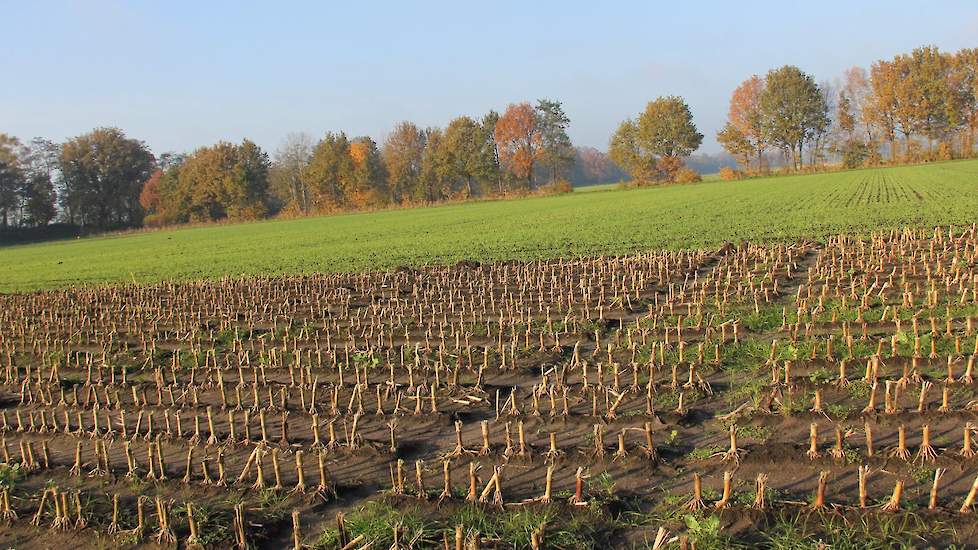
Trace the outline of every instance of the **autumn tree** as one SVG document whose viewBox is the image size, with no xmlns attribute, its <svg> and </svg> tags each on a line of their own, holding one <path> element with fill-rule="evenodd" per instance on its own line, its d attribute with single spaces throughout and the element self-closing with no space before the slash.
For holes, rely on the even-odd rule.
<svg viewBox="0 0 978 550">
<path fill-rule="evenodd" d="M 143 211 L 138 201 L 143 184 L 155 168 L 155 158 L 143 142 L 126 137 L 122 131 L 116 128 L 98 128 L 89 133 L 68 140 L 62 145 L 59 162 L 62 187 L 60 197 L 69 222 L 103 229 L 138 226 L 142 223 Z"/>
<path fill-rule="evenodd" d="M 863 116 L 867 123 L 878 129 L 881 138 L 889 143 L 889 151 L 891 163 L 898 158 L 896 139 L 897 117 L 897 95 L 896 90 L 900 77 L 900 72 L 897 64 L 891 61 L 879 60 L 872 65 L 870 74 L 871 96 L 863 111 Z"/>
<path fill-rule="evenodd" d="M 158 215 L 162 210 L 162 192 L 160 187 L 160 183 L 163 175 L 163 170 L 156 169 L 144 183 L 139 198 L 140 204 L 146 213 L 148 218 L 151 215 Z"/>
<path fill-rule="evenodd" d="M 658 180 L 673 181 L 677 172 L 683 167 L 684 160 L 701 145 L 703 137 L 697 130 L 688 106 L 679 96 L 668 96 L 651 100 L 635 121 L 627 120 L 622 123 L 613 135 L 609 148 L 610 157 L 626 170 L 636 182 L 643 184 Z"/>
<path fill-rule="evenodd" d="M 348 179 L 342 181 L 341 185 L 346 203 L 355 208 L 375 207 L 384 205 L 390 202 L 386 184 L 387 173 L 379 150 L 376 143 L 370 138 L 365 136 L 352 140 L 347 151 L 353 162 L 353 169 Z"/>
<path fill-rule="evenodd" d="M 186 161 L 193 157 L 189 154 L 164 153 L 159 156 L 158 169 L 153 172 L 143 185 L 139 200 L 146 214 L 144 218 L 144 225 L 153 227 L 186 222 L 190 220 L 191 198 L 191 193 L 180 187 L 180 171 Z"/>
<path fill-rule="evenodd" d="M 315 147 L 310 161 L 303 176 L 307 180 L 314 208 L 319 211 L 329 211 L 346 208 L 359 208 L 379 206 L 387 203 L 389 197 L 386 186 L 386 172 L 377 144 L 369 138 L 363 137 L 350 140 L 343 132 L 326 134 Z"/>
<path fill-rule="evenodd" d="M 196 149 L 179 168 L 170 168 L 175 178 L 168 178 L 163 173 L 158 185 L 163 198 L 164 208 L 168 211 L 171 222 L 193 222 L 225 219 L 240 220 L 260 218 L 267 214 L 267 196 L 269 160 L 267 154 L 251 141 L 245 140 L 238 145 L 222 141 L 212 146 Z M 172 190 L 164 182 L 177 186 Z"/>
<path fill-rule="evenodd" d="M 541 162 L 549 168 L 551 183 L 556 182 L 561 171 L 570 166 L 574 160 L 574 150 L 567 131 L 570 121 L 569 117 L 564 113 L 561 103 L 555 100 L 541 99 L 536 103 L 537 121 L 541 137 Z"/>
<path fill-rule="evenodd" d="M 895 86 L 895 117 L 900 130 L 904 137 L 904 151 L 905 157 L 911 154 L 913 136 L 919 134 L 926 138 L 929 145 L 928 149 L 932 150 L 934 141 L 940 139 L 947 129 L 947 111 L 949 94 L 947 77 L 948 69 L 948 61 L 947 56 L 931 45 L 914 49 L 910 55 L 898 55 L 894 60 L 897 72 Z"/>
<path fill-rule="evenodd" d="M 763 171 L 763 156 L 767 147 L 762 122 L 760 99 L 765 87 L 764 79 L 756 75 L 752 75 L 735 89 L 731 96 L 728 112 L 728 122 L 717 134 L 718 142 L 745 168 L 749 170 L 751 159 L 756 160 L 756 171 Z"/>
<path fill-rule="evenodd" d="M 155 227 L 186 222 L 190 220 L 191 194 L 180 186 L 180 172 L 185 162 L 191 157 L 186 154 L 180 163 L 170 163 L 166 169 L 161 169 L 159 179 L 150 183 L 153 179 L 152 175 L 146 183 L 151 185 L 148 191 L 145 186 L 143 192 L 146 196 L 146 204 L 156 207 L 148 212 L 144 220 L 145 225 Z"/>
<path fill-rule="evenodd" d="M 955 124 L 963 130 L 961 145 L 961 151 L 964 156 L 971 156 L 974 151 L 976 130 L 978 132 L 978 48 L 961 49 L 952 57 L 949 81 L 950 94 L 950 104 L 949 113 Z"/>
<path fill-rule="evenodd" d="M 388 172 L 388 182 L 393 202 L 400 203 L 412 197 L 420 185 L 423 159 L 427 140 L 426 133 L 411 122 L 405 121 L 398 124 L 385 140 L 382 150 L 383 159 Z"/>
<path fill-rule="evenodd" d="M 804 147 L 812 142 L 829 128 L 828 104 L 821 90 L 812 77 L 793 65 L 770 70 L 765 79 L 766 85 L 760 99 L 760 110 L 765 137 L 771 143 L 779 147 L 792 162 L 792 166 L 797 169 L 802 167 Z"/>
<path fill-rule="evenodd" d="M 541 159 L 543 154 L 543 144 L 536 111 L 528 102 L 516 104 L 510 104 L 504 113 L 495 124 L 494 136 L 498 149 L 501 165 L 517 179 L 526 181 L 527 187 L 534 188 L 533 174 L 535 163 Z"/>
</svg>

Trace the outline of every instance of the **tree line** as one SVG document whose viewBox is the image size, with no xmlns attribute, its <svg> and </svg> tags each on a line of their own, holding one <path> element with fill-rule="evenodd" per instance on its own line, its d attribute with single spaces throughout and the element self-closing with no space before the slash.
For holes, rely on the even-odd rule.
<svg viewBox="0 0 978 550">
<path fill-rule="evenodd" d="M 510 105 L 502 114 L 492 111 L 479 119 L 458 116 L 444 128 L 422 128 L 408 121 L 398 123 L 380 145 L 368 137 L 349 137 L 343 132 L 329 132 L 317 141 L 305 134 L 290 134 L 272 156 L 248 139 L 238 143 L 221 142 L 183 154 L 165 153 L 156 157 L 142 141 L 130 138 L 117 128 L 100 128 L 58 144 L 38 138 L 26 144 L 0 133 L 0 227 L 42 227 L 55 220 L 90 229 L 113 229 L 206 221 L 258 219 L 272 215 L 301 215 L 359 209 L 435 203 L 443 201 L 569 189 L 568 178 L 576 183 L 596 183 L 621 178 L 624 174 L 600 150 L 573 146 L 567 132 L 570 121 L 559 101 L 543 99 L 532 105 L 526 102 Z"/>
<path fill-rule="evenodd" d="M 963 49 L 955 53 L 942 52 L 934 46 L 923 46 L 890 59 L 875 61 L 869 70 L 858 67 L 847 69 L 841 79 L 833 83 L 817 83 L 812 76 L 792 65 L 773 69 L 764 76 L 753 75 L 738 86 L 731 95 L 727 123 L 717 134 L 718 142 L 735 158 L 744 172 L 762 173 L 769 169 L 769 152 L 779 153 L 792 169 L 817 168 L 834 159 L 849 168 L 884 163 L 916 162 L 971 157 L 975 155 L 975 133 L 978 128 L 978 49 Z"/>
<path fill-rule="evenodd" d="M 459 116 L 443 127 L 420 127 L 408 120 L 397 124 L 380 144 L 368 137 L 329 131 L 318 141 L 305 134 L 290 134 L 271 156 L 247 138 L 238 144 L 222 142 L 183 154 L 153 154 L 146 145 L 115 128 L 99 128 L 61 143 L 36 138 L 26 143 L 0 133 L 0 227 L 42 227 L 56 221 L 89 229 L 102 230 L 230 219 L 240 220 L 402 206 L 570 189 L 570 185 L 630 179 L 636 184 L 698 181 L 700 176 L 685 163 L 703 142 L 689 106 L 680 96 L 664 96 L 649 102 L 643 111 L 620 124 L 609 141 L 608 152 L 574 146 L 566 133 L 571 122 L 559 101 L 545 99 L 509 105 L 503 113 L 491 111 L 481 117 Z M 978 121 L 978 49 L 967 49 L 951 54 L 928 45 L 873 64 L 869 70 L 853 67 L 834 83 L 819 82 L 796 66 L 783 66 L 744 80 L 731 94 L 727 122 L 715 137 L 745 173 L 766 173 L 781 155 L 781 165 L 795 170 L 819 168 L 834 160 L 847 167 L 974 156 Z M 733 171 L 721 169 L 721 175 L 738 177 Z"/>
</svg>

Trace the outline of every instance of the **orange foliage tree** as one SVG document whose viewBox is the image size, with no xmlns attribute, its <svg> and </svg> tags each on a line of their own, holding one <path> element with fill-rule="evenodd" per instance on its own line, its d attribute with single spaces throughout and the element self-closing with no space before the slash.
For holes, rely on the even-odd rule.
<svg viewBox="0 0 978 550">
<path fill-rule="evenodd" d="M 526 180 L 528 187 L 533 188 L 533 171 L 535 162 L 541 158 L 543 152 L 542 147 L 542 138 L 537 122 L 537 115 L 535 109 L 527 102 L 516 104 L 510 104 L 495 126 L 494 136 L 498 149 L 501 164 L 517 179 Z"/>
<path fill-rule="evenodd" d="M 764 79 L 756 75 L 752 75 L 735 89 L 730 100 L 728 115 L 730 123 L 738 129 L 751 149 L 757 163 L 756 169 L 760 172 L 763 168 L 763 155 L 767 145 L 764 138 L 760 108 L 760 99 L 765 87 Z"/>
<path fill-rule="evenodd" d="M 727 152 L 736 158 L 739 164 L 749 170 L 752 159 L 756 159 L 756 172 L 763 171 L 763 160 L 764 152 L 767 147 L 762 122 L 760 100 L 765 88 L 765 80 L 755 74 L 735 88 L 730 99 L 727 124 L 717 133 L 717 139 Z"/>
<path fill-rule="evenodd" d="M 139 198 L 139 203 L 147 213 L 155 213 L 159 211 L 161 204 L 160 182 L 162 175 L 162 170 L 155 170 L 143 185 Z"/>
<path fill-rule="evenodd" d="M 881 137 L 889 142 L 890 159 L 895 162 L 898 156 L 896 141 L 897 115 L 897 99 L 896 89 L 899 79 L 899 69 L 896 63 L 884 60 L 873 63 L 871 70 L 871 96 L 865 111 L 864 116 L 874 127 L 878 128 Z"/>
<path fill-rule="evenodd" d="M 375 142 L 368 137 L 359 137 L 349 143 L 348 153 L 353 165 L 352 171 L 341 185 L 343 189 L 347 203 L 354 208 L 361 208 L 379 206 L 387 203 L 388 197 L 386 182 L 387 176 L 379 150 Z"/>
<path fill-rule="evenodd" d="M 349 149 L 350 155 L 356 167 L 358 168 L 362 167 L 367 160 L 369 152 L 368 144 L 362 141 L 356 141 L 350 144 Z"/>
</svg>

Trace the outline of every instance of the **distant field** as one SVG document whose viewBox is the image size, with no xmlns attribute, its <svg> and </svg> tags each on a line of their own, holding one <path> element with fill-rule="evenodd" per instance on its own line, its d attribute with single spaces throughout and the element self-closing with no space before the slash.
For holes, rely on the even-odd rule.
<svg viewBox="0 0 978 550">
<path fill-rule="evenodd" d="M 417 209 L 194 228 L 0 248 L 0 291 L 7 292 L 120 281 L 152 281 L 241 275 L 384 269 L 399 266 L 477 260 L 521 259 L 627 253 L 653 248 L 713 247 L 728 241 L 750 240 L 767 242 L 823 237 L 845 231 L 863 233 L 883 228 L 973 223 L 978 217 L 978 161 L 960 161 L 932 165 L 861 170 L 827 174 L 767 178 L 736 182 L 711 181 L 693 185 L 617 191 L 614 185 L 555 197 L 473 203 Z"/>
<path fill-rule="evenodd" d="M 619 188 L 620 183 L 609 183 L 597 184 L 577 187 L 573 188 L 575 193 L 587 193 L 601 191 L 615 190 Z"/>
</svg>

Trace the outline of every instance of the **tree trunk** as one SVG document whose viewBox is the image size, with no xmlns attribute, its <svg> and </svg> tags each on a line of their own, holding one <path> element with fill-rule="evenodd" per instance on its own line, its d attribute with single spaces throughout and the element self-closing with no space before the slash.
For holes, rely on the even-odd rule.
<svg viewBox="0 0 978 550">
<path fill-rule="evenodd" d="M 298 185 L 294 177 L 289 187 L 291 201 L 299 207 L 300 211 L 302 211 L 302 205 L 298 203 L 297 190 Z"/>
</svg>

